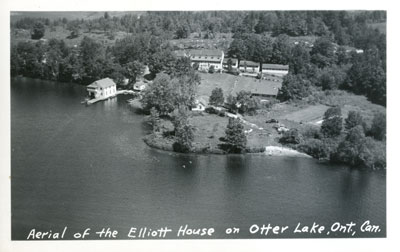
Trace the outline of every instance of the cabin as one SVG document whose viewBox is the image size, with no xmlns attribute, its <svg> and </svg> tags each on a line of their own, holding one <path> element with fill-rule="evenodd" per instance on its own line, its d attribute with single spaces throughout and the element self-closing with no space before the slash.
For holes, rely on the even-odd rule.
<svg viewBox="0 0 400 252">
<path fill-rule="evenodd" d="M 222 65 L 224 58 L 224 52 L 220 50 L 202 49 L 200 50 L 193 50 L 189 51 L 189 56 L 191 61 L 191 65 L 198 64 L 198 70 L 204 71 L 208 71 L 212 65 L 214 67 L 215 71 L 222 71 L 223 68 Z"/>
<path fill-rule="evenodd" d="M 238 60 L 233 58 L 224 58 L 223 63 L 223 68 L 224 70 L 228 70 L 229 69 L 229 65 L 228 62 L 230 61 L 231 66 L 233 70 L 236 70 L 238 67 Z"/>
<path fill-rule="evenodd" d="M 242 60 L 239 65 L 239 69 L 241 72 L 248 73 L 258 74 L 259 72 L 259 68 L 260 64 L 257 62 L 250 61 L 244 60 Z"/>
<path fill-rule="evenodd" d="M 262 64 L 262 73 L 265 74 L 275 75 L 280 76 L 284 76 L 288 74 L 289 72 L 289 67 L 288 65 L 272 64 Z"/>
<path fill-rule="evenodd" d="M 192 111 L 200 111 L 200 112 L 205 110 L 208 105 L 208 104 L 205 99 L 204 100 L 201 96 L 200 98 L 196 99 L 195 103 L 195 107 L 192 108 Z"/>
<path fill-rule="evenodd" d="M 116 94 L 116 84 L 112 79 L 108 78 L 103 78 L 105 79 L 98 80 L 87 86 L 87 89 L 88 95 L 90 99 L 103 99 L 115 96 Z"/>
</svg>

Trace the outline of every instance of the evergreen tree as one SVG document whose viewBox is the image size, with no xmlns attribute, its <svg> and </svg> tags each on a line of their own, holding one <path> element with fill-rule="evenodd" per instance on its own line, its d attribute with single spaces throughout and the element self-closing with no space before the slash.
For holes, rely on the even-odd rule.
<svg viewBox="0 0 400 252">
<path fill-rule="evenodd" d="M 238 118 L 229 118 L 229 122 L 226 129 L 225 134 L 226 134 L 225 138 L 228 149 L 228 152 L 233 153 L 241 153 L 245 151 L 247 140 L 246 136 L 244 132 L 244 127 L 243 125 Z"/>
</svg>

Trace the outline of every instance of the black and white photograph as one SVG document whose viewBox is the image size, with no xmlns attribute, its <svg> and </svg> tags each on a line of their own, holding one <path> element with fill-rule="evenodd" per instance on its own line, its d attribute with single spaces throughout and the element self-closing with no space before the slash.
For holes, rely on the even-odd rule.
<svg viewBox="0 0 400 252">
<path fill-rule="evenodd" d="M 8 64 L 9 88 L 9 128 L 10 242 L 22 243 L 52 241 L 55 247 L 60 241 L 126 241 L 133 245 L 139 241 L 181 240 L 224 241 L 241 240 L 266 242 L 275 240 L 340 241 L 385 240 L 390 235 L 387 231 L 387 170 L 394 168 L 387 164 L 387 34 L 387 21 L 390 11 L 384 8 L 364 9 L 361 4 L 358 9 L 248 9 L 164 10 L 95 10 L 53 11 L 13 9 L 9 11 L 9 41 L 3 41 L 9 48 Z"/>
</svg>

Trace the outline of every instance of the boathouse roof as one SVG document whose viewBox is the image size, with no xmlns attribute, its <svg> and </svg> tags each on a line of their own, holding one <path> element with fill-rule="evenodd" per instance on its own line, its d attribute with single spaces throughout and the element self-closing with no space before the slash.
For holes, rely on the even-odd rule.
<svg viewBox="0 0 400 252">
<path fill-rule="evenodd" d="M 95 88 L 99 87 L 103 88 L 107 88 L 111 86 L 115 86 L 116 85 L 114 81 L 112 79 L 108 78 L 103 78 L 105 79 L 98 80 L 94 82 L 87 86 L 89 88 Z"/>
</svg>

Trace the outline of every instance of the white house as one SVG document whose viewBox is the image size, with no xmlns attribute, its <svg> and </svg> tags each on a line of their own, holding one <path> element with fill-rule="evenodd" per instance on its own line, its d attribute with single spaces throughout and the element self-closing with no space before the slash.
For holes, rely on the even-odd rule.
<svg viewBox="0 0 400 252">
<path fill-rule="evenodd" d="M 259 73 L 259 68 L 260 64 L 257 62 L 249 61 L 245 60 L 241 60 L 239 66 L 239 70 L 246 73 L 255 73 L 255 74 Z"/>
<path fill-rule="evenodd" d="M 289 67 L 288 65 L 272 64 L 262 64 L 262 73 L 274 75 L 280 76 L 284 76 L 288 74 L 289 72 Z"/>
<path fill-rule="evenodd" d="M 87 90 L 89 98 L 93 99 L 98 98 L 98 99 L 111 97 L 116 95 L 116 85 L 112 79 L 108 78 L 103 78 L 105 79 L 98 80 L 87 86 Z"/>
<path fill-rule="evenodd" d="M 204 111 L 208 105 L 208 103 L 204 100 L 206 99 L 204 99 L 200 97 L 201 98 L 196 99 L 195 104 L 197 105 L 191 109 L 193 110 L 191 111 Z"/>
<path fill-rule="evenodd" d="M 208 71 L 211 66 L 214 66 L 215 71 L 219 71 L 223 69 L 222 62 L 223 64 L 224 56 L 224 52 L 220 50 L 201 49 L 203 50 L 193 50 L 189 51 L 189 55 L 191 62 L 192 66 L 197 63 L 199 67 L 199 70 L 203 70 Z"/>
</svg>

